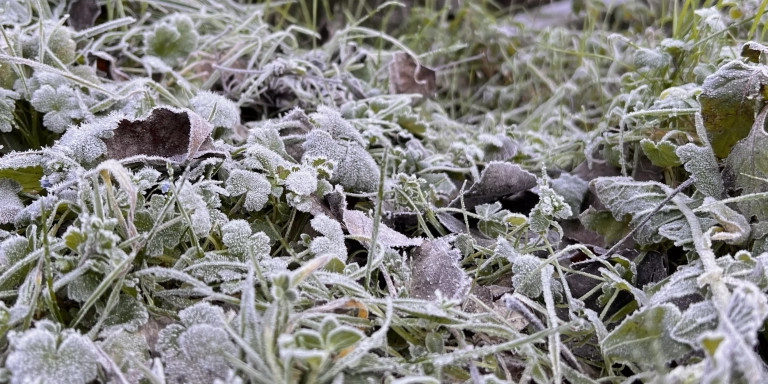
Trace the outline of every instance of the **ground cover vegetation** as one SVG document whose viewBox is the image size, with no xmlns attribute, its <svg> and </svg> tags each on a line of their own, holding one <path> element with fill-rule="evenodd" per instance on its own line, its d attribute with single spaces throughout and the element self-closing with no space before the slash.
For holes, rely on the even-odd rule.
<svg viewBox="0 0 768 384">
<path fill-rule="evenodd" d="M 202 0 L 104 1 L 1 0 L 0 11 L 0 383 L 500 383 L 761 383 L 766 381 L 768 290 L 768 105 L 767 1 L 680 0 L 670 1 L 461 1 L 383 2 L 314 0 L 251 2 Z"/>
</svg>

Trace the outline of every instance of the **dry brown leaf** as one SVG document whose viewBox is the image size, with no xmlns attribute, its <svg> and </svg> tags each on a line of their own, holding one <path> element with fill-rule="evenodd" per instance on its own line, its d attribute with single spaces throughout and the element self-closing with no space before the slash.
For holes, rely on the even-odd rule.
<svg viewBox="0 0 768 384">
<path fill-rule="evenodd" d="M 490 162 L 478 179 L 464 195 L 463 199 L 466 209 L 472 209 L 477 205 L 494 202 L 503 197 L 528 190 L 536 185 L 536 177 L 532 174 L 522 169 L 519 165 L 515 164 L 500 162 Z M 461 207 L 461 195 L 452 201 L 450 206 L 455 207 Z"/>
<path fill-rule="evenodd" d="M 434 70 L 422 65 L 406 52 L 396 52 L 392 60 L 389 65 L 390 83 L 390 92 L 394 94 L 420 94 L 426 97 L 430 97 L 434 95 L 436 91 L 436 74 Z"/>
<path fill-rule="evenodd" d="M 75 0 L 70 3 L 68 11 L 69 15 L 68 24 L 77 31 L 83 30 L 94 26 L 96 20 L 101 12 L 101 8 L 96 0 Z"/>
</svg>

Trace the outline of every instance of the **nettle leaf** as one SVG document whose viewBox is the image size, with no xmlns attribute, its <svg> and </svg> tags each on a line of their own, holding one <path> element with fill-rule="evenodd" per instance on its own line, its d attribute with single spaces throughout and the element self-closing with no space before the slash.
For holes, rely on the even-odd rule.
<svg viewBox="0 0 768 384">
<path fill-rule="evenodd" d="M 361 211 L 345 210 L 343 214 L 343 221 L 350 235 L 372 239 L 374 221 Z M 377 242 L 383 246 L 393 248 L 400 247 L 420 246 L 424 240 L 420 238 L 410 238 L 388 227 L 382 223 L 379 222 Z M 360 240 L 366 247 L 370 246 L 370 241 Z"/>
<path fill-rule="evenodd" d="M 600 177 L 595 179 L 591 183 L 599 199 L 611 212 L 617 221 L 623 221 L 626 215 L 631 217 L 630 224 L 635 227 L 662 202 L 667 198 L 666 190 L 662 184 L 655 182 L 639 182 L 627 177 Z M 637 242 L 643 245 L 659 242 L 663 239 L 658 233 L 658 228 L 665 224 L 681 219 L 682 215 L 672 202 L 668 202 L 664 207 L 654 214 L 650 220 L 638 228 L 634 236 Z M 678 196 L 684 196 L 685 201 L 691 200 L 683 195 Z"/>
<path fill-rule="evenodd" d="M 682 163 L 684 163 L 684 168 L 695 178 L 694 183 L 698 191 L 707 196 L 719 198 L 724 194 L 724 185 L 723 180 L 719 172 L 719 166 L 712 150 L 707 146 L 697 146 L 691 142 L 677 148 L 676 153 Z"/>
<path fill-rule="evenodd" d="M 209 91 L 202 91 L 196 96 L 190 99 L 190 104 L 195 112 L 207 120 L 215 127 L 232 128 L 240 122 L 240 111 L 237 105 L 233 102 L 225 97 Z"/>
<path fill-rule="evenodd" d="M 23 188 L 19 183 L 12 179 L 0 178 L 0 208 L 0 224 L 7 224 L 15 222 L 15 218 L 17 214 L 24 209 L 24 205 L 18 194 Z"/>
<path fill-rule="evenodd" d="M 52 382 L 67 384 L 86 384 L 96 379 L 98 372 L 100 358 L 96 347 L 90 339 L 70 329 L 61 331 L 58 326 L 48 320 L 42 320 L 37 323 L 35 328 L 22 333 L 11 331 L 8 336 L 10 347 L 10 352 L 5 363 L 6 367 L 11 373 L 11 382 L 16 383 Z"/>
<path fill-rule="evenodd" d="M 301 159 L 303 163 L 323 156 L 335 164 L 334 171 L 329 182 L 341 184 L 347 191 L 368 192 L 377 191 L 380 175 L 379 167 L 371 156 L 357 141 L 337 140 L 329 133 L 320 129 L 315 129 L 307 134 L 305 142 L 302 146 L 305 151 Z"/>
<path fill-rule="evenodd" d="M 162 19 L 154 24 L 153 30 L 146 33 L 144 37 L 145 48 L 148 55 L 159 57 L 169 64 L 174 65 L 186 59 L 197 47 L 199 36 L 192 21 L 187 15 L 179 14 L 173 14 Z"/>
<path fill-rule="evenodd" d="M 479 179 L 465 193 L 463 198 L 466 209 L 471 209 L 480 204 L 491 203 L 510 195 L 530 189 L 536 185 L 536 177 L 532 174 L 522 169 L 519 165 L 505 162 L 490 162 L 481 174 Z M 456 197 L 450 204 L 451 207 L 461 207 L 461 202 L 460 197 Z"/>
<path fill-rule="evenodd" d="M 33 93 L 30 103 L 37 111 L 45 113 L 43 121 L 46 128 L 51 131 L 57 133 L 62 133 L 77 121 L 86 118 L 88 113 L 82 102 L 82 97 L 77 94 L 78 91 L 67 85 L 62 85 L 57 88 L 47 85 L 43 85 Z"/>
<path fill-rule="evenodd" d="M 8 90 L 0 88 L 0 132 L 9 132 L 13 129 L 14 123 L 15 100 L 16 100 L 20 97 L 18 93 Z"/>
<path fill-rule="evenodd" d="M 681 165 L 681 160 L 676 153 L 677 145 L 669 141 L 665 140 L 657 142 L 648 139 L 644 139 L 639 143 L 644 153 L 653 164 L 659 167 L 666 168 L 672 168 Z"/>
<path fill-rule="evenodd" d="M 319 215 L 312 219 L 310 223 L 313 229 L 323 235 L 312 240 L 310 244 L 310 251 L 317 256 L 321 256 L 326 254 L 330 254 L 343 262 L 347 261 L 347 249 L 344 243 L 344 234 L 340 224 L 336 221 L 324 215 Z"/>
<path fill-rule="evenodd" d="M 744 195 L 768 191 L 768 185 L 765 181 L 768 177 L 768 153 L 762 149 L 768 145 L 768 133 L 763 129 L 768 110 L 766 106 L 760 113 L 755 121 L 749 136 L 735 145 L 726 160 L 726 164 L 723 174 L 729 189 L 740 191 Z M 746 200 L 738 203 L 739 210 L 749 219 L 755 216 L 761 221 L 768 220 L 768 204 L 760 200 Z"/>
<path fill-rule="evenodd" d="M 272 185 L 263 174 L 245 170 L 233 170 L 226 182 L 226 189 L 229 194 L 234 197 L 245 194 L 245 198 L 243 206 L 246 210 L 253 212 L 262 210 L 267 202 L 272 189 Z"/>
<path fill-rule="evenodd" d="M 460 251 L 450 245 L 448 238 L 444 237 L 425 241 L 411 252 L 411 261 L 412 275 L 410 283 L 410 289 L 411 297 L 420 299 L 431 300 L 437 299 L 439 290 L 441 297 L 452 299 L 463 299 L 469 292 L 472 281 L 460 264 L 461 256 Z"/>
<path fill-rule="evenodd" d="M 675 340 L 671 336 L 672 331 L 682 318 L 678 308 L 671 304 L 650 305 L 637 311 L 628 317 L 602 340 L 601 347 L 604 356 L 614 361 L 636 364 L 649 370 L 657 363 L 666 363 L 681 357 L 690 350 L 688 346 Z"/>
<path fill-rule="evenodd" d="M 727 157 L 736 143 L 747 136 L 750 128 L 755 121 L 755 113 L 763 99 L 761 95 L 762 89 L 768 82 L 768 69 L 761 65 L 751 65 L 738 60 L 734 60 L 722 66 L 713 74 L 707 77 L 702 86 L 702 92 L 699 98 L 703 120 L 715 153 L 720 158 Z"/>
</svg>

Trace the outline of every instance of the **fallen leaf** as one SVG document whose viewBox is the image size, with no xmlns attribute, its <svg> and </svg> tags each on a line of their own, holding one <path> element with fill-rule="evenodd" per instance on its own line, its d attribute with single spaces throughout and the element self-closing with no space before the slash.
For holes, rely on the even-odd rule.
<svg viewBox="0 0 768 384">
<path fill-rule="evenodd" d="M 96 0 L 73 0 L 70 4 L 68 10 L 69 15 L 68 24 L 77 31 L 83 30 L 94 26 L 96 20 L 101 13 L 101 8 Z"/>
<path fill-rule="evenodd" d="M 371 239 L 373 232 L 373 220 L 361 211 L 345 210 L 343 214 L 344 223 L 350 235 Z M 422 245 L 423 239 L 419 238 L 410 238 L 388 227 L 380 222 L 378 229 L 377 243 L 391 248 L 417 246 Z M 370 241 L 361 241 L 364 245 L 369 246 Z"/>
<path fill-rule="evenodd" d="M 438 289 L 444 298 L 461 298 L 468 293 L 472 281 L 466 274 L 459 264 L 460 252 L 449 244 L 449 240 L 445 237 L 437 239 L 425 241 L 421 246 L 413 250 L 411 254 L 412 260 L 412 276 L 410 288 L 412 298 L 432 300 L 436 299 Z"/>
<path fill-rule="evenodd" d="M 134 157 L 139 161 L 146 157 L 162 158 L 179 163 L 196 158 L 208 153 L 216 153 L 210 134 L 213 130 L 213 126 L 202 117 L 192 111 L 181 109 L 174 109 L 167 107 L 159 107 L 152 110 L 144 120 L 132 120 L 124 119 L 119 122 L 111 137 L 102 139 L 107 147 L 107 158 L 119 160 Z"/>
<path fill-rule="evenodd" d="M 426 97 L 434 96 L 436 89 L 436 76 L 435 71 L 422 65 L 406 52 L 396 52 L 393 56 L 393 60 L 389 63 L 390 85 L 390 92 L 394 94 L 420 94 Z"/>
<path fill-rule="evenodd" d="M 532 174 L 522 169 L 519 165 L 515 164 L 500 162 L 490 162 L 481 174 L 479 180 L 476 181 L 464 195 L 463 199 L 466 209 L 472 209 L 477 205 L 494 202 L 503 197 L 528 190 L 536 185 L 536 177 Z M 454 198 L 450 205 L 452 207 L 461 207 L 461 196 Z"/>
</svg>

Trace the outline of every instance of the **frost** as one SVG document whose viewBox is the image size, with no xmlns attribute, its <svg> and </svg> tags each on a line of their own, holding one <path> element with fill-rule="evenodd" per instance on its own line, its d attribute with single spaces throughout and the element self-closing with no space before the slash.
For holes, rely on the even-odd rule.
<svg viewBox="0 0 768 384">
<path fill-rule="evenodd" d="M 147 54 L 160 57 L 169 64 L 174 65 L 186 59 L 189 55 L 197 46 L 199 36 L 192 21 L 188 16 L 180 14 L 175 14 L 166 17 L 160 21 L 156 22 L 153 30 L 145 34 L 144 39 Z"/>
<path fill-rule="evenodd" d="M 177 197 L 178 201 L 189 214 L 191 223 L 190 224 L 194 233 L 198 236 L 203 237 L 207 236 L 213 227 L 213 218 L 208 206 L 202 196 L 200 185 L 191 185 L 187 180 L 182 184 L 176 185 Z"/>
<path fill-rule="evenodd" d="M 669 141 L 665 140 L 654 142 L 648 139 L 643 139 L 640 143 L 642 149 L 648 159 L 656 166 L 664 168 L 672 168 L 681 165 L 681 160 L 675 152 L 678 146 Z"/>
<path fill-rule="evenodd" d="M 422 65 L 414 58 L 409 54 L 405 52 L 395 52 L 393 58 L 388 67 L 389 71 L 390 93 L 397 94 L 406 94 L 417 93 L 427 97 L 433 96 L 436 90 L 436 74 L 434 70 Z"/>
<path fill-rule="evenodd" d="M 640 364 L 648 370 L 657 363 L 666 363 L 682 356 L 691 349 L 688 346 L 673 339 L 670 334 L 681 319 L 680 310 L 671 304 L 649 306 L 641 309 L 628 317 L 602 340 L 601 346 L 604 356 L 618 362 L 631 362 Z M 653 351 L 652 357 L 648 357 L 649 351 Z"/>
<path fill-rule="evenodd" d="M 236 356 L 238 349 L 230 339 L 223 327 L 223 313 L 221 308 L 202 302 L 180 312 L 179 316 L 183 325 L 173 324 L 168 326 L 160 332 L 157 345 L 166 367 L 166 374 L 171 377 L 171 382 L 198 383 L 210 383 L 217 379 L 224 378 L 230 367 L 225 354 Z"/>
<path fill-rule="evenodd" d="M 369 153 L 361 146 L 353 141 L 337 141 L 327 132 L 316 128 L 308 134 L 303 145 L 305 152 L 302 158 L 302 162 L 306 163 L 314 158 L 325 157 L 335 163 L 336 167 L 330 180 L 333 183 L 340 183 L 347 191 L 372 192 L 378 188 L 380 174 L 379 167 Z"/>
<path fill-rule="evenodd" d="M 530 189 L 536 185 L 536 177 L 532 174 L 522 169 L 519 165 L 502 162 L 490 162 L 481 174 L 479 179 L 465 193 L 463 198 L 466 209 L 471 209 L 480 204 L 490 203 L 494 202 L 500 198 Z M 458 197 L 451 202 L 450 206 L 455 207 L 461 207 L 461 199 Z"/>
<path fill-rule="evenodd" d="M 716 7 L 706 8 L 698 9 L 694 11 L 695 15 L 699 17 L 702 24 L 709 27 L 713 31 L 710 33 L 715 33 L 720 32 L 727 28 L 725 22 L 725 18 Z"/>
<path fill-rule="evenodd" d="M 652 182 L 640 182 L 624 177 L 601 177 L 593 180 L 591 184 L 600 200 L 611 212 L 616 221 L 621 222 L 627 214 L 632 218 L 630 224 L 635 228 L 647 215 L 652 213 L 663 200 L 667 197 L 665 188 L 660 183 Z M 641 244 L 648 244 L 661 241 L 661 237 L 658 233 L 658 228 L 665 224 L 683 218 L 681 214 L 673 203 L 669 202 L 652 216 L 650 220 L 638 228 L 634 238 Z M 684 197 L 685 201 L 690 201 L 689 198 Z"/>
<path fill-rule="evenodd" d="M 372 238 L 374 224 L 372 219 L 360 211 L 345 210 L 343 214 L 343 220 L 351 236 L 357 236 L 368 239 Z M 377 243 L 389 248 L 401 247 L 418 246 L 422 244 L 423 239 L 419 238 L 410 238 L 388 227 L 380 222 L 378 229 Z M 370 241 L 365 241 L 360 241 L 367 246 L 370 246 Z"/>
<path fill-rule="evenodd" d="M 515 291 L 530 298 L 535 299 L 541 296 L 544 290 L 541 271 L 544 260 L 538 258 L 529 254 L 522 254 L 514 248 L 512 244 L 505 239 L 500 237 L 497 243 L 495 251 L 495 256 L 506 258 L 512 266 L 512 284 Z M 550 289 L 556 296 L 561 296 L 563 290 L 562 285 L 559 280 L 550 279 Z"/>
<path fill-rule="evenodd" d="M 763 66 L 756 66 L 744 63 L 738 59 L 728 63 L 719 68 L 716 72 L 705 79 L 699 99 L 703 121 L 710 138 L 715 155 L 723 159 L 731 152 L 731 148 L 740 140 L 747 136 L 755 120 L 755 115 L 757 104 L 761 99 L 761 90 L 768 82 L 768 70 Z"/>
<path fill-rule="evenodd" d="M 105 319 L 104 325 L 108 334 L 117 330 L 124 330 L 130 332 L 136 332 L 142 326 L 147 323 L 149 316 L 147 309 L 142 303 L 134 297 L 129 295 L 120 294 L 118 303 Z"/>
<path fill-rule="evenodd" d="M 684 168 L 695 178 L 694 183 L 698 191 L 707 196 L 719 198 L 723 195 L 724 189 L 723 179 L 720 175 L 717 161 L 712 151 L 709 147 L 702 147 L 689 143 L 677 148 L 676 153 L 680 160 L 684 164 Z"/>
<path fill-rule="evenodd" d="M 768 179 L 768 158 L 761 149 L 768 147 L 768 134 L 763 127 L 768 113 L 768 108 L 764 108 L 757 117 L 747 138 L 736 144 L 726 159 L 726 164 L 723 174 L 723 178 L 729 189 L 740 191 L 741 195 L 764 192 L 768 191 L 768 184 L 763 180 Z M 762 200 L 745 200 L 737 204 L 741 213 L 749 220 L 755 215 L 761 221 L 768 219 L 768 206 Z"/>
<path fill-rule="evenodd" d="M 705 300 L 691 305 L 687 308 L 679 322 L 675 327 L 671 335 L 675 340 L 689 345 L 694 348 L 698 346 L 698 339 L 706 331 L 714 330 L 717 326 L 718 322 L 717 309 L 711 301 Z"/>
<path fill-rule="evenodd" d="M 6 368 L 12 373 L 11 384 L 23 383 L 46 382 L 68 384 L 86 384 L 97 378 L 99 363 L 99 356 L 96 348 L 90 339 L 70 329 L 59 331 L 58 326 L 51 322 L 43 320 L 37 323 L 35 328 L 22 333 L 11 332 L 8 337 L 11 347 L 11 351 L 6 361 Z"/>
<path fill-rule="evenodd" d="M 250 225 L 246 220 L 233 220 L 222 227 L 222 242 L 228 247 L 231 254 L 243 260 L 247 255 L 249 244 L 249 238 L 252 232 Z"/>
<path fill-rule="evenodd" d="M 460 266 L 461 253 L 449 244 L 450 239 L 444 237 L 438 239 L 425 241 L 411 252 L 411 259 L 412 277 L 410 283 L 410 292 L 412 297 L 420 299 L 431 300 L 437 299 L 439 295 L 449 299 L 463 299 L 469 292 L 472 280 Z"/>
<path fill-rule="evenodd" d="M 317 189 L 318 183 L 318 173 L 314 168 L 307 166 L 303 166 L 296 171 L 292 171 L 286 178 L 285 182 L 286 188 L 290 191 L 302 196 L 307 196 L 313 193 Z"/>
<path fill-rule="evenodd" d="M 539 201 L 532 210 L 529 216 L 530 226 L 531 230 L 538 232 L 542 232 L 548 229 L 550 224 L 553 219 L 567 219 L 573 215 L 570 205 L 566 203 L 565 198 L 561 196 L 553 189 L 547 185 L 539 185 Z"/>
<path fill-rule="evenodd" d="M 0 224 L 8 224 L 14 222 L 17 213 L 24 209 L 24 205 L 18 195 L 18 193 L 22 191 L 22 187 L 19 183 L 12 179 L 0 178 L 0 208 Z"/>
<path fill-rule="evenodd" d="M 149 365 L 149 346 L 145 337 L 139 333 L 130 333 L 123 331 L 120 331 L 109 334 L 104 341 L 99 342 L 100 346 L 122 371 L 129 383 L 137 384 L 144 376 L 139 364 Z"/>
<path fill-rule="evenodd" d="M 203 91 L 189 101 L 194 111 L 201 116 L 206 119 L 215 127 L 232 128 L 240 122 L 240 112 L 238 106 L 230 100 L 222 96 L 209 91 Z"/>
<path fill-rule="evenodd" d="M 14 125 L 14 118 L 15 102 L 19 97 L 18 93 L 0 88 L 0 132 L 11 132 Z"/>
<path fill-rule="evenodd" d="M 661 70 L 668 67 L 671 64 L 672 58 L 669 54 L 664 53 L 657 49 L 652 50 L 644 48 L 640 48 L 635 52 L 634 59 L 634 64 L 637 69 L 638 67 L 638 72 L 642 72 L 652 70 Z"/>
<path fill-rule="evenodd" d="M 362 147 L 364 147 L 366 143 L 362 135 L 348 121 L 343 118 L 339 112 L 326 106 L 319 106 L 316 113 L 311 114 L 310 117 L 317 127 L 327 132 L 336 140 L 342 140 L 354 142 Z"/>
<path fill-rule="evenodd" d="M 245 209 L 252 212 L 259 211 L 264 208 L 272 189 L 271 184 L 263 174 L 245 170 L 233 170 L 226 182 L 226 189 L 233 197 L 245 194 L 245 199 L 243 205 Z"/>
<path fill-rule="evenodd" d="M 578 217 L 581 211 L 581 207 L 588 191 L 589 183 L 585 181 L 580 177 L 566 173 L 562 173 L 558 178 L 549 181 L 549 185 L 557 194 L 561 196 L 571 209 L 571 214 L 568 219 Z"/>
<path fill-rule="evenodd" d="M 310 251 L 318 256 L 329 254 L 337 258 L 343 262 L 347 261 L 347 250 L 344 241 L 344 235 L 340 224 L 336 221 L 324 215 L 319 215 L 311 220 L 311 227 L 323 235 L 312 240 L 310 244 Z"/>
<path fill-rule="evenodd" d="M 95 165 L 96 161 L 106 154 L 108 149 L 103 140 L 113 135 L 113 130 L 117 128 L 118 124 L 124 117 L 119 114 L 111 114 L 105 117 L 96 119 L 92 122 L 68 129 L 61 138 L 54 146 L 54 149 L 58 149 L 70 156 L 76 161 L 84 165 Z"/>
<path fill-rule="evenodd" d="M 29 23 L 32 14 L 29 3 L 25 1 L 11 0 L 0 0 L 0 24 L 7 25 L 25 25 Z"/>
<path fill-rule="evenodd" d="M 697 211 L 709 212 L 719 223 L 722 226 L 711 235 L 711 239 L 725 242 L 734 245 L 740 245 L 748 240 L 751 230 L 750 224 L 744 216 L 730 208 L 724 204 L 717 201 L 711 197 L 707 197 Z"/>
<path fill-rule="evenodd" d="M 45 127 L 51 131 L 57 133 L 62 133 L 69 127 L 79 120 L 85 119 L 88 114 L 76 90 L 66 85 L 62 85 L 55 89 L 49 85 L 44 85 L 37 90 L 33 94 L 30 102 L 35 109 L 41 112 L 45 113 L 43 120 Z"/>
</svg>

